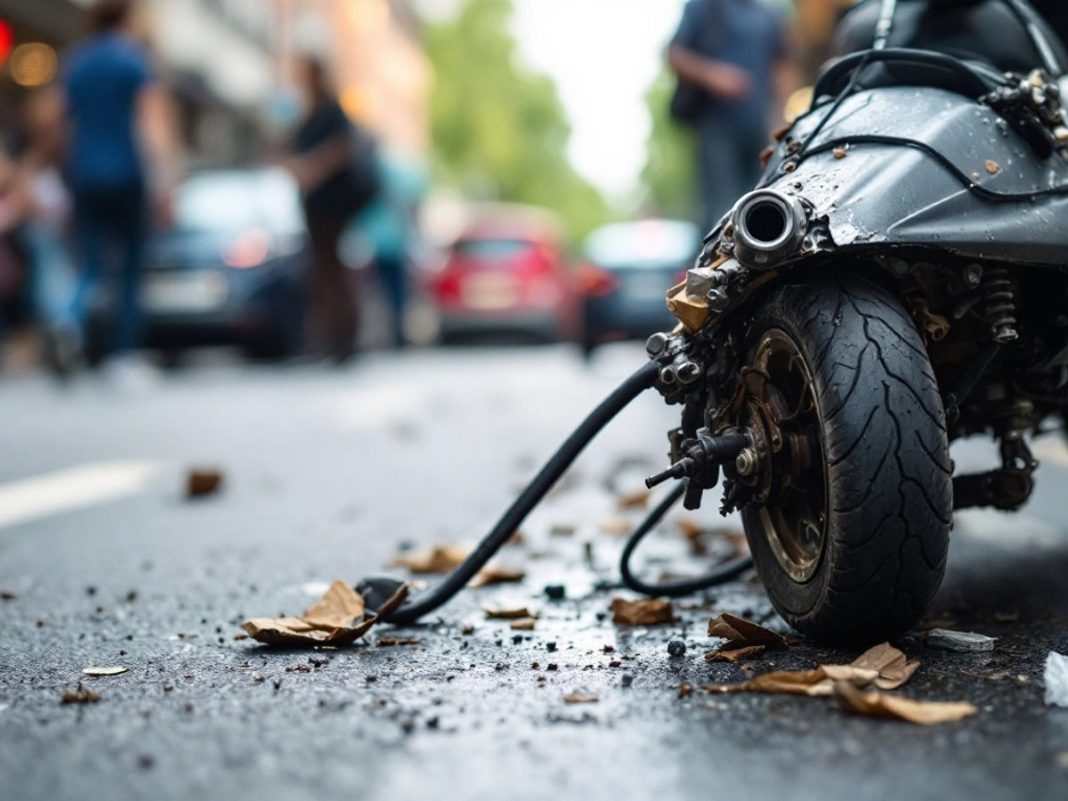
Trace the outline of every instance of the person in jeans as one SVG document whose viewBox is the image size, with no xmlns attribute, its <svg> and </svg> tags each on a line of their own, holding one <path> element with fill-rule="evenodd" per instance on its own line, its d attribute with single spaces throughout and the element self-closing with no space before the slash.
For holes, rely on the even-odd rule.
<svg viewBox="0 0 1068 801">
<path fill-rule="evenodd" d="M 150 224 L 149 201 L 149 169 L 142 147 L 152 156 L 162 200 L 170 195 L 167 172 L 172 162 L 168 138 L 166 98 L 156 79 L 147 53 L 129 33 L 136 0 L 99 0 L 88 12 L 90 35 L 68 58 L 63 80 L 69 137 L 65 171 L 74 199 L 75 233 L 80 270 L 69 316 L 84 342 L 90 300 L 100 281 L 110 282 L 114 316 L 105 349 L 114 355 L 117 369 L 138 369 L 129 356 L 141 341 L 139 298 L 146 239 Z"/>
<path fill-rule="evenodd" d="M 696 106 L 691 115 L 697 138 L 697 156 L 704 224 L 707 231 L 757 181 L 760 171 L 759 154 L 768 142 L 773 120 L 773 101 L 784 93 L 790 79 L 787 42 L 781 12 L 764 0 L 689 0 L 668 51 L 669 65 L 679 81 L 697 90 Z"/>
</svg>

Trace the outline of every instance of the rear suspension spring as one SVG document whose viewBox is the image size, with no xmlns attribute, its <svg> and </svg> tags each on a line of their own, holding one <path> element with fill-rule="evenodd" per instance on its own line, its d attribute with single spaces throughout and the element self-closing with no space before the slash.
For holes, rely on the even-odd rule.
<svg viewBox="0 0 1068 801">
<path fill-rule="evenodd" d="M 995 342 L 1003 345 L 1016 341 L 1019 335 L 1016 326 L 1016 320 L 1018 302 L 1016 289 L 1006 268 L 1002 267 L 990 267 L 984 273 L 982 283 L 985 316 Z"/>
</svg>

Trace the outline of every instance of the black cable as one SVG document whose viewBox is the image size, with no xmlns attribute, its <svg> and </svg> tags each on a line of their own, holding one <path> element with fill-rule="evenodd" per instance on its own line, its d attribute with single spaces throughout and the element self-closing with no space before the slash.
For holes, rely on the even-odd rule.
<svg viewBox="0 0 1068 801">
<path fill-rule="evenodd" d="M 652 596 L 678 597 L 692 594 L 734 579 L 753 566 L 752 557 L 743 557 L 724 564 L 708 575 L 695 579 L 671 581 L 655 584 L 647 584 L 635 576 L 630 567 L 630 561 L 637 547 L 685 493 L 687 482 L 682 480 L 651 512 L 633 533 L 623 549 L 620 560 L 620 570 L 624 585 L 633 591 Z"/>
<path fill-rule="evenodd" d="M 633 374 L 600 403 L 571 434 L 506 511 L 470 556 L 437 586 L 421 594 L 386 618 L 387 623 L 402 625 L 410 624 L 443 605 L 464 588 L 519 528 L 527 516 L 553 487 L 593 438 L 622 410 L 643 392 L 652 387 L 658 375 L 660 364 L 651 360 Z"/>
</svg>

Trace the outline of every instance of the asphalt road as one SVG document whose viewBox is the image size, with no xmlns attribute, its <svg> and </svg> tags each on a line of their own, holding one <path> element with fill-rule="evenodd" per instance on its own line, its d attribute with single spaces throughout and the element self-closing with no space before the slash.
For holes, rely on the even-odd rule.
<svg viewBox="0 0 1068 801">
<path fill-rule="evenodd" d="M 928 728 L 846 715 L 830 699 L 745 695 L 676 697 L 678 684 L 735 681 L 750 674 L 737 665 L 705 664 L 707 619 L 725 609 L 780 627 L 757 582 L 742 579 L 685 605 L 675 625 L 635 629 L 615 626 L 605 614 L 616 591 L 596 591 L 598 580 L 613 580 L 621 538 L 601 530 L 622 516 L 616 498 L 661 464 L 672 413 L 651 396 L 627 411 L 523 530 L 524 543 L 507 548 L 502 561 L 528 570 L 524 583 L 470 591 L 424 625 L 400 632 L 377 628 L 352 649 L 275 651 L 235 637 L 243 618 L 301 611 L 331 580 L 379 573 L 403 546 L 474 542 L 537 465 L 597 399 L 641 360 L 639 348 L 605 351 L 588 370 L 569 349 L 472 349 L 373 356 L 339 373 L 320 366 L 277 370 L 222 364 L 176 373 L 147 395 L 128 397 L 88 380 L 60 392 L 44 378 L 23 378 L 0 385 L 0 591 L 0 798 L 28 799 L 478 799 L 932 798 L 1068 798 L 1068 711 L 1042 705 L 1042 665 L 1050 648 L 1068 653 L 1068 528 L 1062 499 L 1068 486 L 1068 451 L 1055 441 L 1039 448 L 1045 464 L 1035 502 L 1020 516 L 970 513 L 957 521 L 947 582 L 930 616 L 953 628 L 997 636 L 992 654 L 956 655 L 926 647 L 919 632 L 898 644 L 923 666 L 901 694 L 928 700 L 970 700 L 980 713 L 961 723 Z M 670 522 L 646 550 L 647 572 L 697 573 L 706 568 Z M 753 660 L 750 673 L 847 661 L 856 655 L 804 643 Z M 186 469 L 214 465 L 226 472 L 224 492 L 198 502 L 181 498 Z M 514 632 L 506 622 L 486 620 L 481 607 L 516 602 L 541 613 L 533 632 Z M 79 680 L 102 697 L 95 705 L 60 705 Z M 125 665 L 122 676 L 86 679 L 80 671 L 90 665 Z M 379 647 L 379 635 L 420 637 L 419 645 Z M 565 583 L 568 599 L 550 602 L 541 591 L 546 583 Z M 665 643 L 679 636 L 689 645 L 685 657 L 669 658 Z M 983 448 L 966 446 L 955 454 L 958 462 L 981 461 Z M 597 703 L 565 704 L 572 691 L 597 696 Z"/>
</svg>

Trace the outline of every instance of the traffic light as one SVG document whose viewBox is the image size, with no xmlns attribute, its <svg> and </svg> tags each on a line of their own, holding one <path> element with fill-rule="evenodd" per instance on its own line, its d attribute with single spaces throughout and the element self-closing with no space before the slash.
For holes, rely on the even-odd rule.
<svg viewBox="0 0 1068 801">
<path fill-rule="evenodd" d="M 6 61 L 13 47 L 14 41 L 14 34 L 12 29 L 10 23 L 5 20 L 0 19 L 0 66 Z"/>
</svg>

